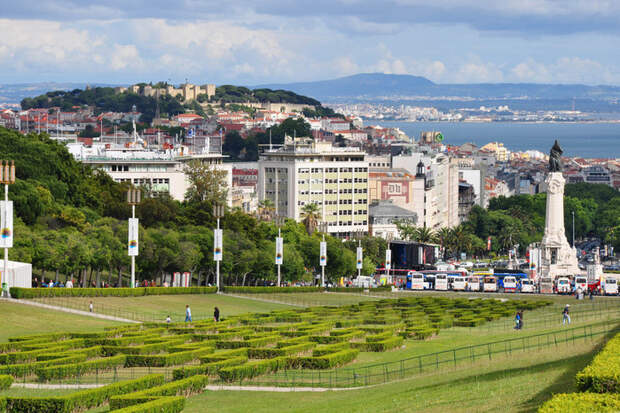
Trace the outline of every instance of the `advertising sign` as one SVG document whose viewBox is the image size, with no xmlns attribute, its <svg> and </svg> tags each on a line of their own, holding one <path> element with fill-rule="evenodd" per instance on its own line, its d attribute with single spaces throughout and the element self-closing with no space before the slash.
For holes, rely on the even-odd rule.
<svg viewBox="0 0 620 413">
<path fill-rule="evenodd" d="M 324 241 L 320 242 L 320 266 L 326 266 L 327 258 L 327 252 L 326 243 L 327 242 Z"/>
<path fill-rule="evenodd" d="M 391 268 L 391 251 L 390 249 L 386 249 L 385 267 L 388 270 L 392 269 Z"/>
<path fill-rule="evenodd" d="M 0 248 L 13 248 L 13 201 L 0 201 L 0 231 L 1 229 L 0 238 Z"/>
<path fill-rule="evenodd" d="M 223 230 L 221 229 L 215 229 L 214 232 L 214 261 L 222 261 L 223 245 Z"/>
<path fill-rule="evenodd" d="M 130 218 L 128 225 L 128 256 L 138 256 L 139 248 L 139 222 L 138 218 Z"/>
<path fill-rule="evenodd" d="M 358 269 L 362 269 L 363 267 L 363 251 L 362 247 L 357 247 L 357 263 L 356 268 Z"/>
<path fill-rule="evenodd" d="M 283 262 L 283 238 L 281 237 L 276 237 L 276 247 L 275 264 L 280 266 Z"/>
</svg>

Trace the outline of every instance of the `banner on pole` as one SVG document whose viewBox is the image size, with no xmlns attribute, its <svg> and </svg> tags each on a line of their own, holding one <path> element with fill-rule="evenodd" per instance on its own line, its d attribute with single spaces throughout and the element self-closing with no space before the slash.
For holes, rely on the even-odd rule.
<svg viewBox="0 0 620 413">
<path fill-rule="evenodd" d="M 276 247 L 275 264 L 280 266 L 283 262 L 283 238 L 281 237 L 276 237 Z"/>
<path fill-rule="evenodd" d="M 363 251 L 362 247 L 357 247 L 357 266 L 356 264 L 357 269 L 362 269 L 363 267 Z"/>
<path fill-rule="evenodd" d="M 0 225 L 1 229 L 0 238 L 0 248 L 13 248 L 13 201 L 0 201 L 0 210 L 1 220 Z"/>
<path fill-rule="evenodd" d="M 386 249 L 385 267 L 388 270 L 392 269 L 391 268 L 391 249 Z"/>
<path fill-rule="evenodd" d="M 321 241 L 323 242 L 320 242 L 320 266 L 326 266 L 327 258 L 327 246 L 325 241 Z"/>
<path fill-rule="evenodd" d="M 128 229 L 128 256 L 138 256 L 139 250 L 139 222 L 138 218 L 129 218 Z"/>
<path fill-rule="evenodd" d="M 214 232 L 214 261 L 222 261 L 223 243 L 223 230 L 221 229 L 215 229 Z"/>
</svg>

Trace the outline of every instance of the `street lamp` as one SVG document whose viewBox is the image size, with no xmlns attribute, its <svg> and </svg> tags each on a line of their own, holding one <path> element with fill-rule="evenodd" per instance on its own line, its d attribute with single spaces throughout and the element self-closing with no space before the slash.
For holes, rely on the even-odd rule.
<svg viewBox="0 0 620 413">
<path fill-rule="evenodd" d="M 327 247 L 325 239 L 325 235 L 328 231 L 329 224 L 324 221 L 318 224 L 318 229 L 322 234 L 322 240 L 320 243 L 320 255 L 321 277 L 321 287 L 325 287 L 325 268 L 327 261 Z"/>
<path fill-rule="evenodd" d="M 130 287 L 135 289 L 135 258 L 138 254 L 139 250 L 139 224 L 138 220 L 135 216 L 135 207 L 141 202 L 141 193 L 140 189 L 134 188 L 130 188 L 127 192 L 127 203 L 132 206 L 132 216 L 128 221 L 128 255 L 131 256 L 131 282 Z"/>
<path fill-rule="evenodd" d="M 363 250 L 361 244 L 361 240 L 363 236 L 364 232 L 360 230 L 356 231 L 355 232 L 355 237 L 358 241 L 357 253 L 356 262 L 358 273 L 358 277 L 362 276 L 361 275 L 361 271 L 363 267 Z"/>
<path fill-rule="evenodd" d="M 8 248 L 13 247 L 13 202 L 8 200 L 8 184 L 15 184 L 15 167 L 13 159 L 9 162 L 9 160 L 0 162 L 0 183 L 4 184 L 4 190 L 5 198 L 0 208 L 1 222 L 0 246 L 4 247 L 4 268 L 0 278 L 0 284 L 2 288 L 2 296 L 10 297 L 10 293 L 8 287 Z"/>
<path fill-rule="evenodd" d="M 216 229 L 214 229 L 214 260 L 216 263 L 216 280 L 217 292 L 220 293 L 220 261 L 222 260 L 223 252 L 223 233 L 220 227 L 220 219 L 224 214 L 224 206 L 220 204 L 215 204 L 213 207 L 213 216 L 216 217 L 217 223 Z"/>
<path fill-rule="evenodd" d="M 575 215 L 573 210 L 572 212 L 572 245 L 573 249 L 575 245 Z"/>
<path fill-rule="evenodd" d="M 281 265 L 283 262 L 283 239 L 281 236 L 281 227 L 284 222 L 286 217 L 280 215 L 276 215 L 275 222 L 278 227 L 278 235 L 276 238 L 276 244 L 275 261 L 277 268 L 277 287 L 280 287 L 281 283 Z"/>
</svg>

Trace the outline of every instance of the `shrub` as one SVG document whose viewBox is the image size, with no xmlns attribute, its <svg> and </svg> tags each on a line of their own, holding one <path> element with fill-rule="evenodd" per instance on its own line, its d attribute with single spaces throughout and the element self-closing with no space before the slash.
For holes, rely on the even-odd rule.
<svg viewBox="0 0 620 413">
<path fill-rule="evenodd" d="M 354 338 L 358 338 L 364 336 L 365 332 L 360 330 L 356 330 L 350 333 L 338 336 L 310 336 L 310 340 L 322 344 L 331 344 L 339 342 L 347 342 Z"/>
<path fill-rule="evenodd" d="M 46 367 L 42 367 L 34 370 L 40 381 L 48 381 L 52 379 L 60 379 L 70 377 L 75 377 L 94 371 L 101 371 L 113 369 L 113 368 L 123 366 L 125 362 L 126 355 L 119 355 L 115 356 L 76 363 L 57 365 Z"/>
<path fill-rule="evenodd" d="M 379 341 L 360 343 L 351 343 L 351 346 L 358 349 L 362 351 L 373 352 L 383 352 L 401 346 L 405 338 L 398 336 L 394 336 L 389 338 Z"/>
<path fill-rule="evenodd" d="M 225 286 L 221 288 L 223 292 L 228 293 L 258 294 L 259 293 L 299 293 L 316 292 L 320 292 L 324 290 L 323 288 L 319 287 L 239 287 Z"/>
<path fill-rule="evenodd" d="M 228 382 L 241 381 L 245 379 L 254 377 L 271 372 L 273 372 L 286 367 L 287 361 L 285 357 L 278 357 L 276 358 L 256 361 L 252 361 L 242 365 L 223 368 L 219 370 L 218 374 L 222 380 Z"/>
<path fill-rule="evenodd" d="M 248 348 L 248 354 L 250 358 L 262 359 L 279 357 L 297 354 L 307 351 L 313 348 L 317 344 L 310 342 L 306 342 L 290 346 L 277 348 Z"/>
<path fill-rule="evenodd" d="M 276 347 L 280 348 L 281 347 L 286 347 L 306 342 L 310 341 L 309 340 L 308 336 L 300 336 L 296 337 L 276 342 Z"/>
<path fill-rule="evenodd" d="M 136 355 L 140 355 L 158 353 L 169 349 L 169 347 L 181 344 L 186 341 L 183 339 L 179 339 L 177 340 L 173 340 L 141 345 L 135 346 L 103 346 L 104 354 L 110 355 L 119 354 Z M 198 345 L 202 345 L 199 342 Z"/>
<path fill-rule="evenodd" d="M 292 368 L 321 369 L 326 369 L 343 365 L 354 360 L 357 356 L 359 352 L 357 349 L 348 349 L 333 353 L 328 354 L 318 357 L 289 357 L 287 360 L 287 365 Z"/>
<path fill-rule="evenodd" d="M 276 342 L 280 337 L 279 335 L 272 335 L 264 337 L 260 337 L 242 341 L 217 341 L 215 346 L 219 349 L 234 349 L 244 347 L 258 347 Z"/>
<path fill-rule="evenodd" d="M 110 411 L 117 413 L 177 413 L 183 411 L 185 404 L 185 398 L 179 396 L 177 397 L 160 397 L 145 403 L 135 405 L 116 410 Z"/>
<path fill-rule="evenodd" d="M 12 377 L 8 375 L 0 375 L 0 390 L 2 390 L 10 388 L 12 383 L 13 383 L 13 377 Z"/>
<path fill-rule="evenodd" d="M 620 333 L 608 342 L 600 353 L 596 355 L 590 364 L 577 374 L 576 378 L 577 386 L 580 391 L 590 391 L 600 393 L 620 393 Z"/>
<path fill-rule="evenodd" d="M 155 374 L 145 376 L 138 379 L 120 382 L 97 388 L 80 391 L 64 396 L 59 397 L 35 398 L 22 398 L 12 397 L 7 399 L 7 403 L 8 411 L 18 413 L 29 413 L 33 412 L 42 413 L 67 413 L 77 410 L 85 410 L 99 405 L 107 401 L 111 396 L 140 390 L 161 384 L 165 381 L 163 375 Z"/>
<path fill-rule="evenodd" d="M 240 356 L 195 366 L 187 366 L 173 370 L 173 379 L 176 380 L 196 375 L 215 375 L 221 368 L 239 365 L 246 363 L 248 360 L 248 356 Z"/>
<path fill-rule="evenodd" d="M 313 351 L 312 356 L 314 357 L 318 357 L 348 349 L 350 348 L 350 343 L 346 342 L 342 342 L 338 343 L 325 345 L 320 345 L 316 347 Z"/>
<path fill-rule="evenodd" d="M 200 357 L 213 352 L 215 350 L 211 347 L 200 348 L 202 349 L 159 355 L 127 355 L 126 358 L 125 367 L 163 367 L 183 364 L 197 359 Z"/>
<path fill-rule="evenodd" d="M 85 361 L 87 357 L 83 354 L 78 354 L 66 357 L 23 364 L 17 364 L 0 366 L 0 374 L 8 374 L 14 377 L 23 377 L 34 373 L 37 369 L 48 366 L 62 364 L 73 363 L 77 363 Z"/>
<path fill-rule="evenodd" d="M 32 288 L 10 287 L 10 293 L 13 298 L 20 299 L 24 299 L 46 297 L 99 297 L 112 296 L 125 297 L 155 295 L 168 295 L 191 294 L 212 294 L 217 292 L 217 287 L 170 287 L 166 288 L 160 287 L 132 288 Z"/>
<path fill-rule="evenodd" d="M 132 405 L 149 401 L 143 398 L 167 396 L 178 396 L 182 395 L 186 397 L 203 391 L 208 382 L 207 376 L 201 375 L 194 376 L 174 381 L 144 390 L 124 395 L 115 396 L 110 399 L 110 410 L 119 409 Z"/>
<path fill-rule="evenodd" d="M 246 347 L 237 349 L 219 352 L 205 356 L 199 358 L 201 363 L 204 364 L 220 361 L 231 358 L 241 356 L 248 357 L 248 350 Z"/>
<path fill-rule="evenodd" d="M 620 411 L 620 397 L 615 394 L 578 393 L 577 393 L 570 394 L 556 394 L 552 399 L 547 401 L 539 408 L 538 413 L 562 413 L 566 412 L 575 413 L 607 412 L 611 413 Z"/>
</svg>

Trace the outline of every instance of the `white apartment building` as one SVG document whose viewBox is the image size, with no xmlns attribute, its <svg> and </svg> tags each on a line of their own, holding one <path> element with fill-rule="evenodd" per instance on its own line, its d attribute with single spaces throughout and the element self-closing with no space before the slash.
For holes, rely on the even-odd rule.
<svg viewBox="0 0 620 413">
<path fill-rule="evenodd" d="M 270 199 L 276 207 L 276 214 L 302 221 L 302 208 L 309 203 L 318 204 L 321 220 L 327 224 L 327 231 L 337 236 L 346 237 L 357 231 L 368 232 L 368 163 L 365 159 L 365 153 L 358 148 L 347 148 L 333 147 L 329 142 L 314 142 L 306 144 L 288 143 L 281 148 L 267 150 L 259 156 L 258 187 L 259 200 Z"/>
<path fill-rule="evenodd" d="M 422 219 L 418 218 L 418 225 L 427 227 L 436 230 L 442 227 L 453 227 L 459 225 L 458 210 L 458 189 L 459 177 L 457 160 L 450 158 L 444 154 L 435 154 L 413 153 L 409 155 L 392 157 L 393 168 L 403 168 L 416 175 L 416 179 L 422 176 L 425 180 L 424 203 L 424 213 Z"/>
<path fill-rule="evenodd" d="M 144 186 L 154 196 L 166 193 L 176 200 L 183 201 L 190 184 L 185 172 L 185 168 L 190 161 L 197 159 L 212 166 L 217 169 L 226 171 L 226 183 L 228 190 L 228 205 L 231 206 L 232 170 L 231 165 L 223 163 L 223 156 L 219 153 L 205 153 L 197 154 L 189 153 L 185 146 L 170 150 L 150 150 L 138 147 L 127 147 L 121 146 L 113 148 L 110 144 L 94 144 L 88 147 L 81 143 L 67 144 L 70 153 L 78 160 L 106 172 L 117 182 L 129 182 L 137 186 Z"/>
</svg>

